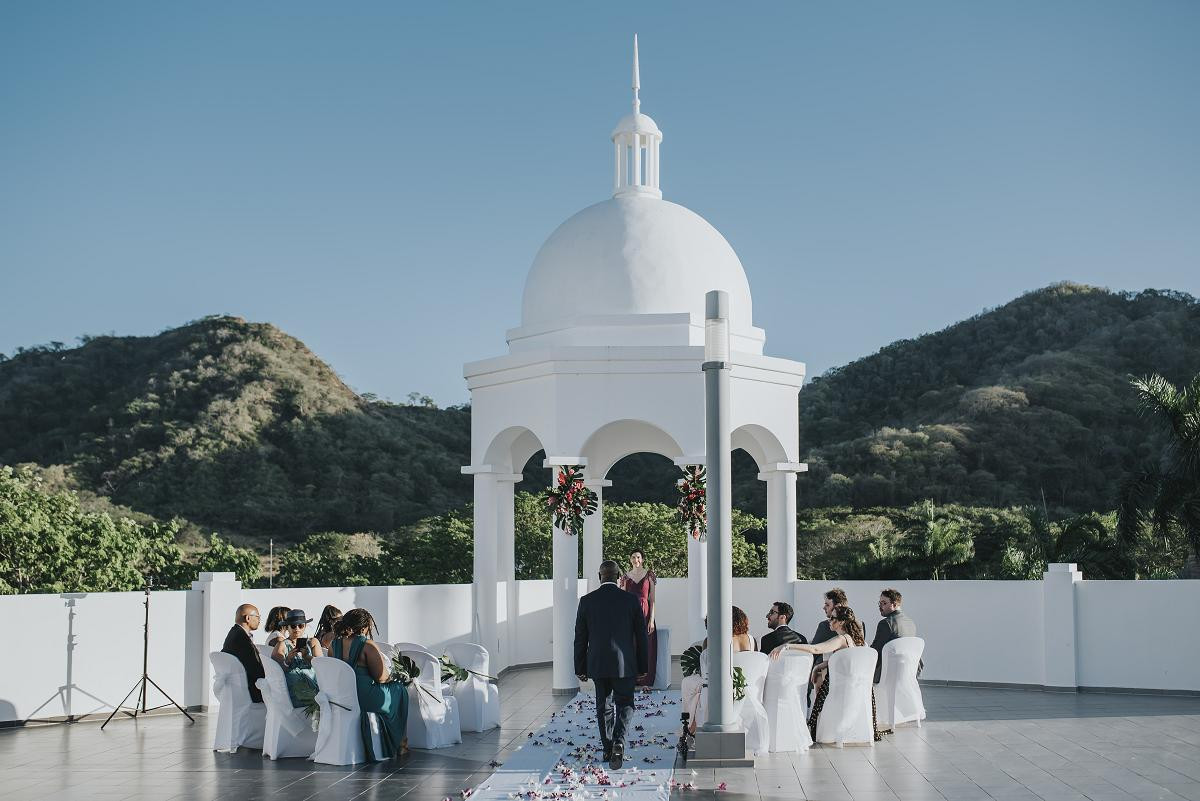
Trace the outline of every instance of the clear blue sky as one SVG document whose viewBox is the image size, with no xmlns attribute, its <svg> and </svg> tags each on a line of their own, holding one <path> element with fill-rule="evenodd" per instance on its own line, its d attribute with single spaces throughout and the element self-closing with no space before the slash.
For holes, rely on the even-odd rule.
<svg viewBox="0 0 1200 801">
<path fill-rule="evenodd" d="M 1200 2 L 888 2 L 752 4 L 382 3 L 4 3 L 0 8 L 0 352 L 88 333 L 150 334 L 214 312 L 274 323 L 304 341 L 355 389 L 398 400 L 417 390 L 444 404 L 466 400 L 461 362 L 504 353 L 503 331 L 518 324 L 524 276 L 539 246 L 561 220 L 611 193 L 611 128 L 628 107 L 631 35 L 640 33 L 644 108 L 664 130 L 664 196 L 694 209 L 726 234 L 747 269 L 768 353 L 808 361 L 811 375 L 873 352 L 890 341 L 929 332 L 1051 282 L 1069 280 L 1123 289 L 1168 288 L 1200 293 Z"/>
</svg>

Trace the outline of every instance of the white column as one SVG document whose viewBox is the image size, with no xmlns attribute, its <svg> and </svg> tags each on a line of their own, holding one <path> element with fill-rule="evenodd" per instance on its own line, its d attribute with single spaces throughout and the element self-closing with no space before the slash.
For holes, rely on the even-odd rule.
<svg viewBox="0 0 1200 801">
<path fill-rule="evenodd" d="M 491 654 L 494 672 L 519 662 L 515 654 L 517 638 L 518 592 L 515 576 L 515 545 L 514 494 L 515 484 L 522 479 L 521 474 L 496 474 L 497 564 L 497 597 L 496 601 L 498 645 L 497 650 Z"/>
<path fill-rule="evenodd" d="M 614 141 L 614 193 L 621 188 L 621 161 L 622 146 L 619 141 Z"/>
<path fill-rule="evenodd" d="M 597 495 L 597 508 L 593 514 L 585 518 L 583 546 L 583 575 L 589 591 L 597 589 L 599 585 L 598 568 L 603 559 L 603 489 L 612 486 L 612 481 L 601 479 L 589 479 L 584 482 L 586 486 L 594 490 Z"/>
<path fill-rule="evenodd" d="M 767 506 L 768 528 L 767 545 L 768 567 L 768 583 L 773 599 L 791 602 L 796 573 L 796 474 L 802 466 L 797 464 L 776 464 L 758 475 L 759 480 L 767 482 Z"/>
<path fill-rule="evenodd" d="M 641 176 L 641 138 L 639 134 L 634 134 L 632 138 L 632 185 L 637 186 L 643 183 Z"/>
<path fill-rule="evenodd" d="M 1050 563 L 1043 577 L 1044 653 L 1044 676 L 1043 683 L 1045 687 L 1075 690 L 1077 686 L 1076 640 L 1075 631 L 1075 584 L 1084 578 L 1075 563 Z"/>
<path fill-rule="evenodd" d="M 474 474 L 474 548 L 473 581 L 473 639 L 494 654 L 499 651 L 497 623 L 498 533 L 497 485 L 496 474 L 491 472 L 479 472 Z"/>
<path fill-rule="evenodd" d="M 701 542 L 685 532 L 684 536 L 687 541 L 688 563 L 688 587 L 689 643 L 701 641 L 707 636 L 704 620 L 707 605 L 707 563 L 707 544 Z"/>
<path fill-rule="evenodd" d="M 554 694 L 572 694 L 578 690 L 579 684 L 574 671 L 574 627 L 578 603 L 579 542 L 576 536 L 568 535 L 556 526 L 552 526 L 553 601 L 552 616 L 552 643 L 553 665 L 552 690 Z M 584 457 L 555 457 L 546 459 L 543 466 L 552 467 L 551 479 L 556 485 L 562 465 L 587 465 Z"/>
<path fill-rule="evenodd" d="M 197 696 L 202 699 L 203 706 L 208 709 L 214 708 L 218 702 L 212 691 L 212 671 L 209 653 L 221 650 L 226 635 L 234 624 L 237 608 L 242 602 L 242 586 L 233 572 L 203 572 L 191 584 L 191 590 L 201 594 L 202 614 L 201 645 L 196 673 L 199 684 Z"/>
</svg>

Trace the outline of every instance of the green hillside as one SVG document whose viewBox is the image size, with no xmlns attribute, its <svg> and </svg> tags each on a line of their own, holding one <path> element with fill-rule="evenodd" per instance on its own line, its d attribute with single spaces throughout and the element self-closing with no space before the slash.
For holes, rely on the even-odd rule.
<svg viewBox="0 0 1200 801">
<path fill-rule="evenodd" d="M 357 395 L 301 343 L 272 326 L 214 316 L 150 337 L 92 337 L 73 349 L 54 343 L 0 358 L 0 464 L 35 463 L 49 487 L 79 489 L 82 503 L 189 521 L 193 531 L 216 531 L 245 543 L 296 542 L 312 531 L 384 532 L 462 507 L 471 500 L 471 484 L 458 470 L 469 460 L 470 408 L 441 409 L 376 402 Z M 1200 303 L 1180 293 L 1147 291 L 1134 295 L 1066 284 L 1039 290 L 936 333 L 900 342 L 813 380 L 800 394 L 801 452 L 813 469 L 798 481 L 801 506 L 904 507 L 924 499 L 973 506 L 1045 505 L 1052 515 L 1113 510 L 1117 483 L 1125 471 L 1160 448 L 1159 435 L 1136 413 L 1128 376 L 1157 372 L 1181 384 L 1200 372 Z M 641 455 L 616 465 L 609 501 L 674 502 L 676 470 L 664 458 Z M 762 516 L 765 491 L 750 460 L 739 452 L 735 460 L 735 505 Z M 546 476 L 535 456 L 522 489 L 534 489 Z"/>
<path fill-rule="evenodd" d="M 1160 434 L 1138 414 L 1128 378 L 1156 372 L 1181 385 L 1200 372 L 1200 303 L 1183 293 L 1148 290 L 1134 295 L 1062 283 L 1029 294 L 933 334 L 894 343 L 876 353 L 814 379 L 800 395 L 801 447 L 812 469 L 799 483 L 801 506 L 903 506 L 920 500 L 997 507 L 1034 504 L 1067 514 L 1114 509 L 1119 478 L 1137 463 L 1161 451 Z"/>
<path fill-rule="evenodd" d="M 269 325 L 216 316 L 150 337 L 95 337 L 70 350 L 57 344 L 26 350 L 0 364 L 0 464 L 61 465 L 76 487 L 98 493 L 115 503 L 165 519 L 177 515 L 204 527 L 252 541 L 271 537 L 292 541 L 311 531 L 383 531 L 469 502 L 470 486 L 458 472 L 469 451 L 469 412 L 368 402 L 349 389 L 332 370 L 295 339 Z"/>
</svg>

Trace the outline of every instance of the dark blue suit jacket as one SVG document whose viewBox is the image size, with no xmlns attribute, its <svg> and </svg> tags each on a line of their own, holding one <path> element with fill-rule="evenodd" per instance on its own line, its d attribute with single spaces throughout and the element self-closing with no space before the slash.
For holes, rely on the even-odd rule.
<svg viewBox="0 0 1200 801">
<path fill-rule="evenodd" d="M 634 677 L 649 672 L 647 625 L 637 597 L 613 584 L 606 583 L 581 598 L 578 606 L 574 644 L 574 659 L 575 673 L 593 678 L 615 678 Z"/>
</svg>

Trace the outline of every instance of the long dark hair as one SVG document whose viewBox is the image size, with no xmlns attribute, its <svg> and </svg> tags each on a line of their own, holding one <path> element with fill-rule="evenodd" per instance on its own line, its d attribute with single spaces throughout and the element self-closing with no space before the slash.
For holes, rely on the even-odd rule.
<svg viewBox="0 0 1200 801">
<path fill-rule="evenodd" d="M 338 620 L 334 627 L 335 636 L 342 637 L 355 636 L 365 629 L 369 638 L 371 631 L 378 633 L 378 627 L 371 614 L 367 609 L 357 608 L 348 611 Z"/>
<path fill-rule="evenodd" d="M 285 606 L 275 606 L 269 612 L 265 624 L 265 629 L 268 633 L 278 631 L 282 628 L 287 615 L 292 609 Z"/>
<path fill-rule="evenodd" d="M 845 605 L 839 605 L 834 608 L 830 621 L 836 621 L 842 623 L 844 633 L 850 635 L 855 646 L 865 646 L 865 640 L 862 625 L 851 608 Z"/>
<path fill-rule="evenodd" d="M 321 614 L 315 636 L 319 638 L 325 634 L 333 632 L 337 621 L 341 619 L 342 615 L 341 610 L 332 605 L 326 605 Z"/>
</svg>

